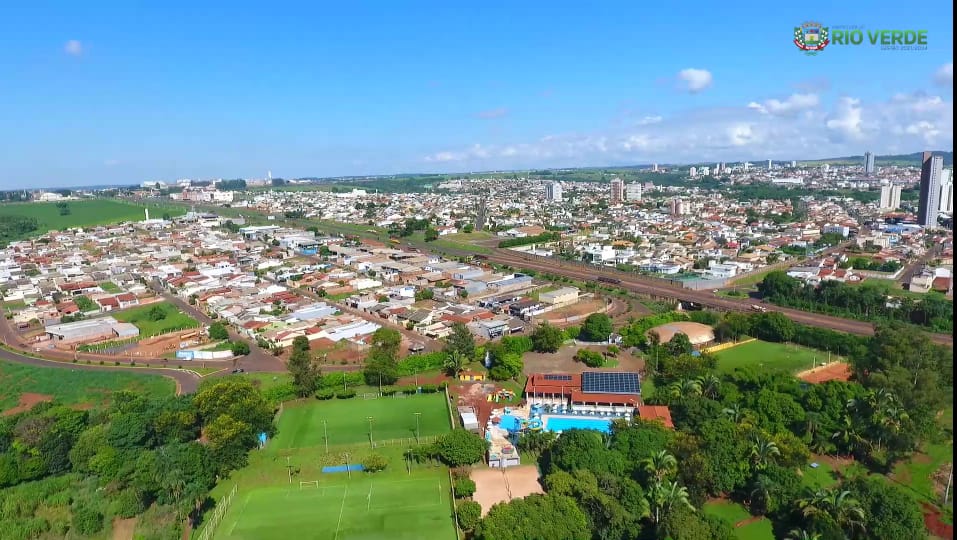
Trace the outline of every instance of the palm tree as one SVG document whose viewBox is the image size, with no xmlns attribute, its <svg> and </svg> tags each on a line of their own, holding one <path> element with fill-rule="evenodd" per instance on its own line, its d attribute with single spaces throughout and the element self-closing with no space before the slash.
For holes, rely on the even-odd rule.
<svg viewBox="0 0 957 540">
<path fill-rule="evenodd" d="M 751 459 L 757 469 L 762 470 L 766 468 L 776 456 L 780 456 L 780 451 L 776 443 L 762 436 L 756 436 L 752 442 L 751 453 Z"/>
<path fill-rule="evenodd" d="M 805 517 L 824 516 L 832 520 L 843 529 L 850 531 L 857 529 L 864 530 L 865 513 L 859 502 L 851 496 L 851 492 L 846 490 L 840 491 L 833 489 L 820 489 L 809 498 L 801 499 L 798 503 Z"/>
<path fill-rule="evenodd" d="M 643 460 L 638 465 L 653 479 L 655 483 L 660 483 L 672 475 L 677 471 L 677 463 L 676 458 L 665 450 L 662 450 Z"/>
<path fill-rule="evenodd" d="M 463 370 L 468 360 L 458 351 L 451 351 L 444 362 L 443 367 L 448 374 L 454 377 L 457 376 L 459 372 Z"/>
<path fill-rule="evenodd" d="M 666 513 L 675 507 L 685 507 L 694 512 L 694 507 L 690 504 L 688 492 L 686 488 L 677 484 L 678 483 L 673 481 L 666 484 L 659 482 L 655 483 L 647 495 L 651 512 L 651 516 L 655 524 L 660 524 L 662 519 L 662 512 Z"/>
<path fill-rule="evenodd" d="M 789 531 L 788 535 L 785 540 L 820 540 L 821 534 L 808 532 L 807 530 L 795 528 Z"/>
<path fill-rule="evenodd" d="M 774 485 L 772 481 L 765 475 L 759 474 L 750 485 L 751 489 L 748 502 L 752 512 L 756 514 L 766 513 L 770 507 L 771 501 L 771 489 Z M 761 507 L 759 508 L 755 501 L 760 501 Z"/>
<path fill-rule="evenodd" d="M 813 440 L 815 434 L 817 430 L 820 426 L 821 418 L 821 413 L 813 411 L 808 411 L 806 414 L 806 432 L 810 440 Z"/>
<path fill-rule="evenodd" d="M 866 441 L 860 434 L 850 416 L 845 415 L 837 431 L 832 434 L 832 439 L 842 443 L 847 451 L 851 453 L 865 445 Z"/>
<path fill-rule="evenodd" d="M 721 382 L 719 377 L 714 374 L 709 374 L 705 376 L 697 379 L 698 384 L 701 388 L 702 394 L 711 399 L 717 399 L 718 395 L 719 395 Z"/>
<path fill-rule="evenodd" d="M 700 396 L 702 393 L 701 385 L 696 379 L 684 379 L 671 383 L 668 387 L 668 397 L 674 400 L 680 400 L 688 396 Z"/>
</svg>

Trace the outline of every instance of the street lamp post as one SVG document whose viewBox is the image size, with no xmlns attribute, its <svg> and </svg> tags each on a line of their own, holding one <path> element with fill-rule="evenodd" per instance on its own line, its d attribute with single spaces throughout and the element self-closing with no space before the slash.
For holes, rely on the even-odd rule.
<svg viewBox="0 0 957 540">
<path fill-rule="evenodd" d="M 416 438 L 417 444 L 421 442 L 419 440 L 420 436 L 419 421 L 421 413 L 419 412 L 415 412 L 414 414 L 416 422 Z"/>
<path fill-rule="evenodd" d="M 369 430 L 370 444 L 374 449 L 373 426 L 373 417 L 369 415 L 368 419 L 369 423 Z"/>
<path fill-rule="evenodd" d="M 351 480 L 351 468 L 349 463 L 350 459 L 350 455 L 347 451 L 345 454 L 344 452 L 345 459 L 345 463 L 348 475 L 348 476 Z"/>
<path fill-rule="evenodd" d="M 329 452 L 328 445 L 327 420 L 323 420 L 324 434 L 325 450 L 327 454 Z"/>
</svg>

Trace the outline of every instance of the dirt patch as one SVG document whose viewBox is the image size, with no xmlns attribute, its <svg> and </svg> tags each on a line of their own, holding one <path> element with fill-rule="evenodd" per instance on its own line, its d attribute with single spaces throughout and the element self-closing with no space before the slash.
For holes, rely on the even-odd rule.
<svg viewBox="0 0 957 540">
<path fill-rule="evenodd" d="M 18 405 L 0 413 L 0 416 L 9 416 L 23 412 L 26 412 L 33 408 L 38 403 L 53 401 L 53 396 L 44 394 L 32 393 L 22 393 L 19 399 Z"/>
<path fill-rule="evenodd" d="M 482 516 L 486 515 L 493 505 L 516 498 L 521 498 L 536 493 L 545 493 L 538 481 L 539 474 L 536 465 L 523 465 L 504 469 L 490 468 L 478 468 L 471 471 L 470 476 L 476 485 L 476 491 L 472 498 L 482 506 Z"/>
<path fill-rule="evenodd" d="M 539 472 L 536 465 L 520 465 L 504 469 L 504 474 L 506 481 L 509 494 L 511 498 L 522 498 L 532 494 L 544 494 L 543 488 L 539 481 Z"/>
<path fill-rule="evenodd" d="M 492 409 L 503 405 L 494 401 L 488 401 L 488 396 L 497 392 L 501 387 L 489 382 L 460 382 L 450 386 L 449 390 L 451 395 L 455 398 L 454 406 L 467 406 L 471 407 L 475 410 L 478 422 L 480 426 L 484 427 L 490 419 Z"/>
<path fill-rule="evenodd" d="M 598 298 L 592 298 L 579 301 L 580 302 L 553 310 L 536 317 L 536 324 L 540 321 L 547 321 L 551 324 L 559 327 L 563 327 L 571 325 L 581 324 L 587 315 L 605 310 L 607 304 L 605 300 Z"/>
<path fill-rule="evenodd" d="M 922 503 L 922 509 L 925 526 L 930 533 L 934 536 L 943 539 L 954 539 L 953 524 L 944 523 L 941 518 L 941 511 L 929 503 Z"/>
<path fill-rule="evenodd" d="M 581 347 L 600 353 L 606 352 L 607 347 L 603 345 L 595 345 L 581 346 L 569 345 L 561 347 L 557 353 L 526 353 L 523 357 L 525 368 L 525 373 L 551 373 L 555 372 L 570 373 L 579 373 L 583 371 L 594 369 L 574 360 L 574 356 Z M 633 356 L 628 350 L 622 350 L 615 359 L 619 363 L 614 369 L 618 371 L 642 371 L 645 366 L 644 360 L 638 356 Z"/>
<path fill-rule="evenodd" d="M 761 520 L 765 518 L 762 516 L 752 516 L 749 518 L 735 523 L 734 528 L 741 528 Z"/>
<path fill-rule="evenodd" d="M 812 383 L 821 383 L 832 380 L 847 381 L 851 378 L 851 369 L 849 364 L 844 362 L 832 362 L 832 363 L 800 372 L 796 376 L 804 381 Z"/>
<path fill-rule="evenodd" d="M 119 354 L 119 356 L 138 357 L 157 358 L 175 351 L 179 350 L 181 343 L 186 342 L 190 347 L 198 346 L 209 342 L 202 337 L 199 329 L 194 328 L 182 331 L 144 339 L 136 343 L 135 347 L 129 350 Z"/>
<path fill-rule="evenodd" d="M 134 536 L 134 533 L 137 517 L 124 519 L 115 518 L 113 522 L 112 535 L 112 540 L 132 540 Z"/>
</svg>

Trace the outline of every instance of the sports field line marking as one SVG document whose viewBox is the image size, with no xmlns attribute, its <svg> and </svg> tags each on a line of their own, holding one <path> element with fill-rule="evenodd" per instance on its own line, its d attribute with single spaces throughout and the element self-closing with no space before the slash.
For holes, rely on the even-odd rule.
<svg viewBox="0 0 957 540">
<path fill-rule="evenodd" d="M 346 485 L 343 494 L 342 502 L 341 503 L 339 515 L 337 523 L 337 527 L 335 535 L 335 539 L 337 540 L 338 538 L 339 529 L 341 524 L 341 520 L 343 513 L 346 497 L 348 490 L 348 485 Z"/>
<path fill-rule="evenodd" d="M 243 506 L 241 511 L 239 515 L 242 516 L 248 504 L 248 501 L 252 493 L 253 492 L 248 492 L 243 500 Z M 231 525 L 228 536 L 232 536 L 234 530 L 239 521 L 238 518 L 233 521 L 232 527 Z"/>
<path fill-rule="evenodd" d="M 371 499 L 373 488 L 374 482 L 370 482 L 369 491 L 367 497 L 367 510 L 368 512 L 371 508 Z"/>
</svg>

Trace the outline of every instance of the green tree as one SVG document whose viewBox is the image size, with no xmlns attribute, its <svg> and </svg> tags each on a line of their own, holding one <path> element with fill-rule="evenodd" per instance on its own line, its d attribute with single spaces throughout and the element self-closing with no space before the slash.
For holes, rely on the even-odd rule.
<svg viewBox="0 0 957 540">
<path fill-rule="evenodd" d="M 464 501 L 457 504 L 456 513 L 458 520 L 459 527 L 464 531 L 469 532 L 475 529 L 480 522 L 482 509 L 480 504 L 474 501 Z"/>
<path fill-rule="evenodd" d="M 579 337 L 582 341 L 597 342 L 603 342 L 607 341 L 613 330 L 612 322 L 609 316 L 604 313 L 593 313 L 588 316 L 583 323 Z"/>
<path fill-rule="evenodd" d="M 880 478 L 860 476 L 851 480 L 846 484 L 846 488 L 856 494 L 856 498 L 864 512 L 863 529 L 874 534 L 879 534 L 880 538 L 888 540 L 907 540 L 918 536 L 917 532 L 925 529 L 921 509 L 916 501 L 899 487 Z"/>
<path fill-rule="evenodd" d="M 564 340 L 563 331 L 543 321 L 534 331 L 531 336 L 534 352 L 552 353 L 557 352 L 561 346 Z"/>
<path fill-rule="evenodd" d="M 452 467 L 457 467 L 474 464 L 483 460 L 489 444 L 485 439 L 478 435 L 463 429 L 456 429 L 439 437 L 434 444 L 434 452 L 443 462 Z"/>
<path fill-rule="evenodd" d="M 677 482 L 655 482 L 651 487 L 647 495 L 650 508 L 652 521 L 656 524 L 660 524 L 665 516 L 673 510 L 680 508 L 688 509 L 693 511 L 694 507 L 690 503 L 687 489 L 683 486 L 679 486 Z"/>
<path fill-rule="evenodd" d="M 485 517 L 475 529 L 474 536 L 475 540 L 520 540 L 538 538 L 553 540 L 587 540 L 591 538 L 586 516 L 571 497 L 547 494 L 543 495 L 534 494 L 524 498 L 512 499 L 510 502 L 493 506 Z"/>
<path fill-rule="evenodd" d="M 389 385 L 394 383 L 398 378 L 397 358 L 402 335 L 396 330 L 383 327 L 376 330 L 371 337 L 371 346 L 366 358 L 363 374 L 367 383 L 371 385 Z"/>
<path fill-rule="evenodd" d="M 248 343 L 242 340 L 231 343 L 230 348 L 231 353 L 235 356 L 244 356 L 249 354 L 251 350 Z"/>
<path fill-rule="evenodd" d="M 810 496 L 799 500 L 798 505 L 805 517 L 818 518 L 832 522 L 849 534 L 859 530 L 864 530 L 866 516 L 865 511 L 858 500 L 853 497 L 849 490 L 821 489 Z"/>
<path fill-rule="evenodd" d="M 165 310 L 160 306 L 156 305 L 149 309 L 147 313 L 147 319 L 154 322 L 162 320 L 166 318 L 167 314 Z"/>
<path fill-rule="evenodd" d="M 364 457 L 361 462 L 364 470 L 373 473 L 384 470 L 388 466 L 389 462 L 388 458 L 382 454 L 373 452 Z"/>
<path fill-rule="evenodd" d="M 425 230 L 424 236 L 424 241 L 429 242 L 437 240 L 439 235 L 437 229 L 430 227 Z"/>
<path fill-rule="evenodd" d="M 691 353 L 693 351 L 693 347 L 688 336 L 681 332 L 679 332 L 674 334 L 672 338 L 665 344 L 665 348 L 672 356 L 678 356 Z"/>
<path fill-rule="evenodd" d="M 793 322 L 783 314 L 778 312 L 768 312 L 755 315 L 752 321 L 752 326 L 751 330 L 754 336 L 767 341 L 778 342 L 788 342 L 794 339 L 796 330 Z"/>
<path fill-rule="evenodd" d="M 464 369 L 467 364 L 467 360 L 457 351 L 452 351 L 447 355 L 443 364 L 443 369 L 447 375 L 455 377 Z"/>
<path fill-rule="evenodd" d="M 225 326 L 221 322 L 217 322 L 210 325 L 208 329 L 208 334 L 210 339 L 217 340 L 225 340 L 229 338 L 228 332 Z"/>
<path fill-rule="evenodd" d="M 465 324 L 457 322 L 452 324 L 450 333 L 445 339 L 445 344 L 444 351 L 451 356 L 455 352 L 466 364 L 476 357 L 476 347 L 474 337 L 472 333 Z"/>
<path fill-rule="evenodd" d="M 293 351 L 287 363 L 287 368 L 293 379 L 293 385 L 296 389 L 299 396 L 304 397 L 312 394 L 316 391 L 320 374 L 320 370 L 309 351 L 307 341 L 305 350 L 296 347 L 294 342 Z"/>
<path fill-rule="evenodd" d="M 604 363 L 604 358 L 602 354 L 586 349 L 579 349 L 574 356 L 574 360 L 585 364 L 586 366 L 594 368 L 601 367 Z"/>
<path fill-rule="evenodd" d="M 522 373 L 524 366 L 521 355 L 513 353 L 499 353 L 492 356 L 492 365 L 489 371 L 490 377 L 495 380 L 507 380 L 516 378 Z"/>
</svg>

